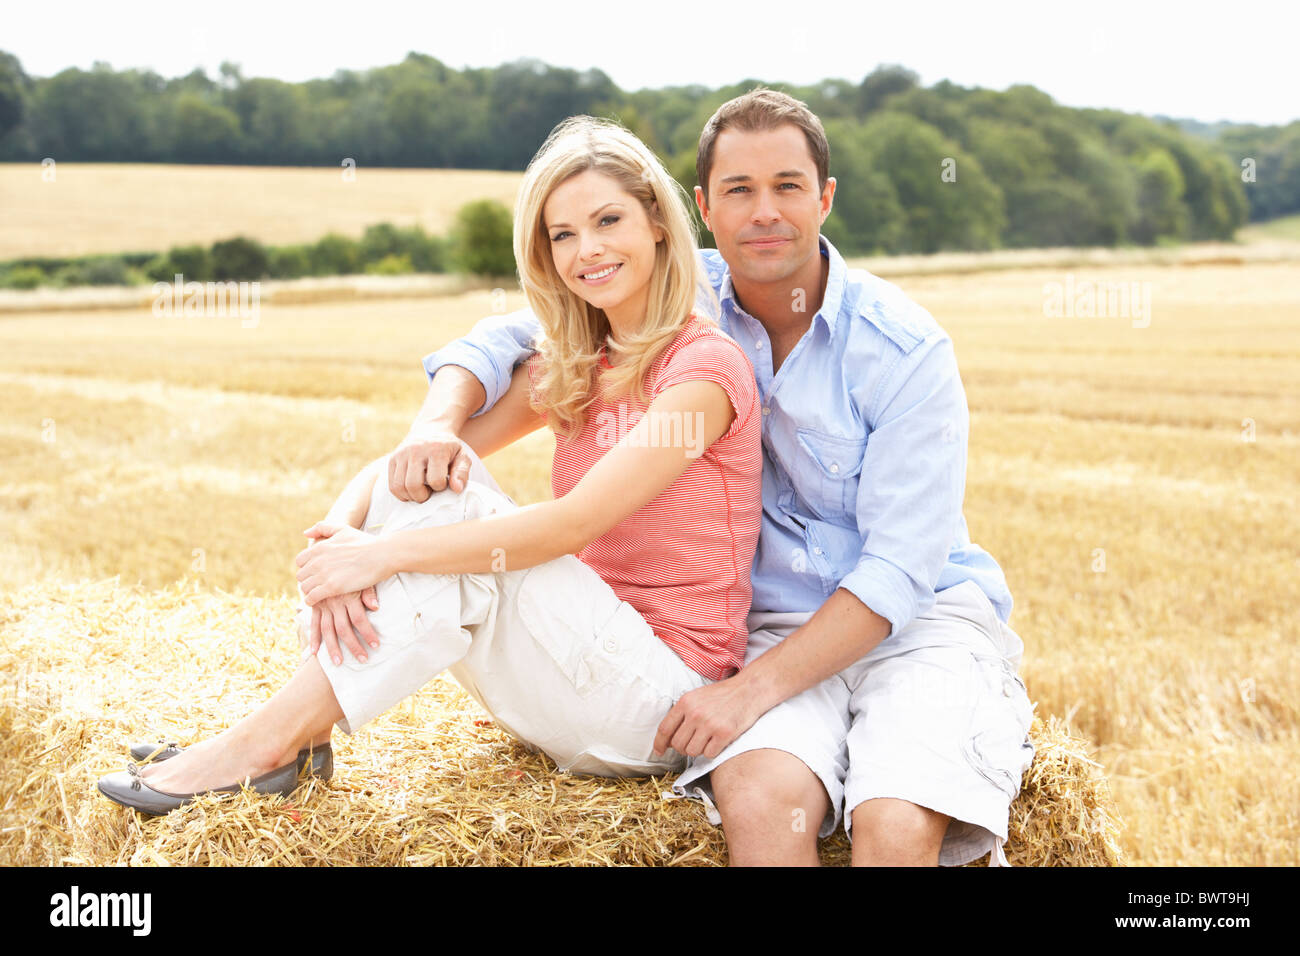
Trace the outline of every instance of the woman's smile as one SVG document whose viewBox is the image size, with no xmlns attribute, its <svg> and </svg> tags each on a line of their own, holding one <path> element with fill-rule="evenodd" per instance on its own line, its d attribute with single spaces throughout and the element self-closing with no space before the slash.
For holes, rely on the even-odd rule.
<svg viewBox="0 0 1300 956">
<path fill-rule="evenodd" d="M 587 284 L 592 285 L 597 285 L 602 284 L 613 277 L 616 272 L 621 268 L 622 263 L 616 263 L 580 273 L 579 278 Z"/>
</svg>

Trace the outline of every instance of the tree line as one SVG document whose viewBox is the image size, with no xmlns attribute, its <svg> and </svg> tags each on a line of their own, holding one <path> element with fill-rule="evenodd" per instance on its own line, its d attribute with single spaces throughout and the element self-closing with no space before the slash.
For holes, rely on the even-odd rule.
<svg viewBox="0 0 1300 956">
<path fill-rule="evenodd" d="M 1176 122 L 1115 111 L 1064 107 L 1028 84 L 995 91 L 941 82 L 924 88 L 916 74 L 900 66 L 882 66 L 858 82 L 834 79 L 803 87 L 768 83 L 805 101 L 825 122 L 840 190 L 825 232 L 847 254 L 1045 246 L 1142 244 L 1197 239 L 1227 239 L 1244 221 L 1300 212 L 1300 121 L 1285 127 L 1234 126 L 1183 128 Z M 456 70 L 427 55 L 411 53 L 399 64 L 297 83 L 243 76 L 238 66 L 225 62 L 214 79 L 201 70 L 170 80 L 148 70 L 116 70 L 99 62 L 90 70 L 70 68 L 48 78 L 28 77 L 15 57 L 0 52 L 0 161 L 146 162 L 336 166 L 349 157 L 359 166 L 520 170 L 559 120 L 579 112 L 618 119 L 655 149 L 687 190 L 695 186 L 694 157 L 699 131 L 718 104 L 759 84 L 754 79 L 715 89 L 697 85 L 623 91 L 599 70 L 577 71 L 526 59 L 491 68 Z"/>
<path fill-rule="evenodd" d="M 481 276 L 505 277 L 515 274 L 511 211 L 496 200 L 483 199 L 468 203 L 459 208 L 448 236 L 429 235 L 420 225 L 401 227 L 388 223 L 371 224 L 358 239 L 331 232 L 314 242 L 272 246 L 242 235 L 204 245 L 192 244 L 173 246 L 168 251 L 86 255 L 74 257 L 27 257 L 0 262 L 0 289 L 29 290 L 44 287 L 131 285 L 173 281 L 178 275 L 188 282 L 277 279 L 359 274 L 388 275 L 455 272 Z"/>
</svg>

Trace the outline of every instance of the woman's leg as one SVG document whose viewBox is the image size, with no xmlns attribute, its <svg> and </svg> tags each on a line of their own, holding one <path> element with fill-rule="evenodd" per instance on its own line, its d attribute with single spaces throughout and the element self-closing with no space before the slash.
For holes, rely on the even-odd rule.
<svg viewBox="0 0 1300 956">
<path fill-rule="evenodd" d="M 293 762 L 301 748 L 326 743 L 336 723 L 349 733 L 415 691 L 464 654 L 470 639 L 462 624 L 479 622 L 485 613 L 493 575 L 437 576 L 416 574 L 390 578 L 378 585 L 380 608 L 368 615 L 381 640 L 364 665 L 344 651 L 344 664 L 335 667 L 324 649 L 301 664 L 289 682 L 266 702 L 221 734 L 192 746 L 167 761 L 146 766 L 140 773 L 152 788 L 171 794 L 198 792 L 258 776 Z M 400 502 L 392 496 L 382 475 L 373 490 L 364 528 L 380 535 L 407 527 L 455 522 L 495 508 L 514 507 L 475 456 L 470 478 L 482 486 L 472 494 L 443 490 L 423 503 Z"/>
<path fill-rule="evenodd" d="M 328 740 L 331 728 L 342 716 L 342 711 L 316 657 L 304 661 L 285 686 L 246 717 L 214 738 L 200 742 L 167 761 L 147 766 L 141 773 L 151 787 L 166 793 L 190 793 L 227 786 L 248 777 L 257 777 L 293 762 L 298 752 L 309 744 Z"/>
</svg>

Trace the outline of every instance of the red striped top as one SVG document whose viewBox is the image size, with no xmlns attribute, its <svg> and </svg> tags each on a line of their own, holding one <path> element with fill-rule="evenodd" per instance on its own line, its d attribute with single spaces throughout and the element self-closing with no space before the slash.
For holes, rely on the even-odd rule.
<svg viewBox="0 0 1300 956">
<path fill-rule="evenodd" d="M 622 600 L 634 606 L 656 633 L 693 670 L 716 681 L 742 667 L 748 636 L 746 621 L 751 601 L 750 573 L 759 535 L 761 516 L 761 417 L 753 368 L 739 345 L 708 320 L 693 315 L 648 371 L 645 389 L 652 399 L 670 386 L 697 379 L 715 382 L 724 389 L 737 413 L 729 430 L 709 447 L 660 495 L 585 548 L 577 556 L 596 571 Z M 568 493 L 607 451 L 640 421 L 649 407 L 627 396 L 609 403 L 600 394 L 588 410 L 583 430 L 569 441 L 557 434 L 552 476 L 553 494 L 558 498 Z M 681 421 L 662 419 L 652 439 L 698 450 L 699 425 L 683 416 Z M 540 356 L 530 359 L 530 374 L 535 384 Z M 602 367 L 610 367 L 602 352 Z"/>
</svg>

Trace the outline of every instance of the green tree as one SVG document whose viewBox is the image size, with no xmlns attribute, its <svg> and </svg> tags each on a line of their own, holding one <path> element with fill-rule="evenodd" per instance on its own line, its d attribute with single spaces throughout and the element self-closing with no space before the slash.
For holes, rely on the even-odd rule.
<svg viewBox="0 0 1300 956">
<path fill-rule="evenodd" d="M 856 122 L 833 121 L 826 126 L 831 152 L 831 172 L 837 181 L 832 211 L 821 229 L 841 253 L 845 255 L 887 253 L 902 249 L 906 243 L 906 219 L 890 178 L 877 167 L 873 147 L 864 128 Z"/>
<path fill-rule="evenodd" d="M 503 204 L 494 200 L 481 200 L 463 205 L 457 214 L 451 237 L 453 260 L 458 271 L 477 275 L 500 276 L 514 275 L 516 268 L 512 242 L 513 226 L 511 213 Z"/>
<path fill-rule="evenodd" d="M 901 251 L 932 252 L 947 249 L 987 249 L 997 247 L 1005 221 L 1002 191 L 987 177 L 977 160 L 931 126 L 911 116 L 895 112 L 892 107 L 869 120 L 863 128 L 862 140 L 870 145 L 872 167 L 888 177 L 904 215 L 905 227 Z"/>
<path fill-rule="evenodd" d="M 1187 210 L 1182 200 L 1184 192 L 1184 181 L 1177 162 L 1166 150 L 1154 148 L 1139 156 L 1135 162 L 1138 180 L 1137 220 L 1132 229 L 1133 236 L 1141 243 L 1150 244 L 1161 238 L 1182 238 L 1187 226 Z"/>
<path fill-rule="evenodd" d="M 30 92 L 31 82 L 24 72 L 18 59 L 13 55 L 0 51 L 0 140 L 4 139 L 10 131 L 18 127 L 24 118 L 27 98 Z"/>
<path fill-rule="evenodd" d="M 879 66 L 871 73 L 864 77 L 857 90 L 857 112 L 859 116 L 866 116 L 881 109 L 892 96 L 909 91 L 919 85 L 919 75 L 900 65 L 890 64 Z"/>
</svg>

